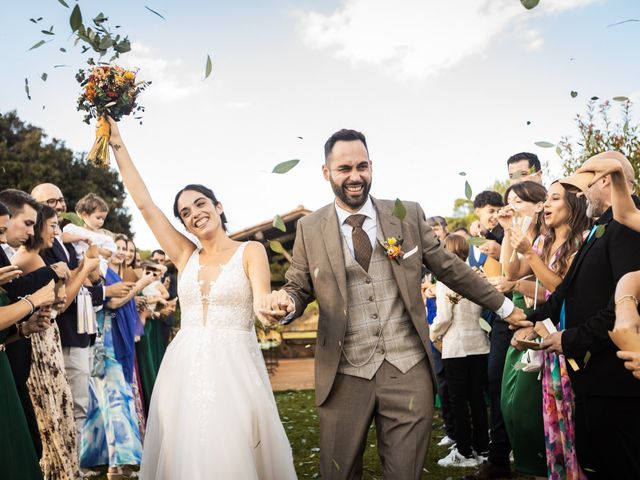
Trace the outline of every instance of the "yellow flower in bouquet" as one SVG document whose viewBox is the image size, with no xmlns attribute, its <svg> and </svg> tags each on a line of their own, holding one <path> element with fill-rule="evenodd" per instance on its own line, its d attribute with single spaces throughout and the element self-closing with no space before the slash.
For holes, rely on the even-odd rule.
<svg viewBox="0 0 640 480">
<path fill-rule="evenodd" d="M 140 81 L 136 82 L 137 71 L 128 70 L 118 66 L 94 66 L 93 68 L 79 71 L 76 77 L 83 90 L 78 99 L 77 110 L 86 112 L 83 120 L 88 124 L 93 117 L 97 120 L 96 140 L 88 156 L 88 160 L 98 165 L 106 167 L 109 163 L 109 156 L 108 145 L 110 134 L 110 129 L 106 117 L 110 115 L 116 122 L 126 115 L 144 112 L 144 108 L 137 103 L 137 97 L 152 82 Z"/>
</svg>

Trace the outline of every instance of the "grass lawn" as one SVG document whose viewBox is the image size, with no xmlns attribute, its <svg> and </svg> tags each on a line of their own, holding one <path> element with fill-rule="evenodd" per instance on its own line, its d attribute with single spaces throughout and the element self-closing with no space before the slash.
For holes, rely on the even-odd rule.
<svg viewBox="0 0 640 480">
<path fill-rule="evenodd" d="M 300 479 L 309 479 L 320 478 L 319 471 L 319 424 L 317 412 L 314 401 L 314 390 L 305 391 L 291 391 L 274 394 L 276 399 L 281 418 L 292 447 L 296 471 Z M 448 448 L 435 446 L 444 435 L 441 429 L 442 423 L 440 417 L 436 414 L 428 458 L 424 466 L 422 478 L 433 480 L 455 480 L 467 473 L 472 473 L 474 469 L 444 468 L 437 466 L 437 460 L 448 454 Z M 369 480 L 382 479 L 381 467 L 377 453 L 375 432 L 373 426 L 370 431 L 364 458 L 364 478 Z M 531 477 L 512 477 L 519 479 L 527 479 Z M 102 480 L 107 476 L 97 478 Z"/>
</svg>

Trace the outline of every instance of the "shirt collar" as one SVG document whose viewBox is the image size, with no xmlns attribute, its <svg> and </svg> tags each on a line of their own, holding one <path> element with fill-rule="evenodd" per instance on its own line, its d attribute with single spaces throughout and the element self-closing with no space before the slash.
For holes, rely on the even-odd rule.
<svg viewBox="0 0 640 480">
<path fill-rule="evenodd" d="M 350 212 L 340 207 L 336 202 L 334 203 L 340 226 L 343 225 L 348 217 L 355 214 L 361 214 L 365 216 L 374 220 L 376 219 L 376 214 L 374 206 L 370 196 L 369 196 L 367 200 L 363 206 L 356 212 Z"/>
</svg>

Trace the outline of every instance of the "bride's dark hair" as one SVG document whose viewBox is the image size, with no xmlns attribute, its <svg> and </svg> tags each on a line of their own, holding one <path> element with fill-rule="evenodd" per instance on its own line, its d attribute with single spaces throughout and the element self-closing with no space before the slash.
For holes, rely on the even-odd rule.
<svg viewBox="0 0 640 480">
<path fill-rule="evenodd" d="M 178 202 L 179 198 L 183 192 L 188 191 L 193 191 L 198 192 L 208 198 L 212 201 L 213 205 L 217 207 L 220 203 L 216 198 L 212 190 L 202 185 L 198 184 L 189 184 L 179 191 L 176 195 L 174 200 L 173 209 L 174 216 L 179 219 L 184 226 L 184 222 L 180 216 L 178 208 Z M 220 216 L 222 224 L 224 230 L 227 231 L 227 220 L 224 211 Z"/>
</svg>

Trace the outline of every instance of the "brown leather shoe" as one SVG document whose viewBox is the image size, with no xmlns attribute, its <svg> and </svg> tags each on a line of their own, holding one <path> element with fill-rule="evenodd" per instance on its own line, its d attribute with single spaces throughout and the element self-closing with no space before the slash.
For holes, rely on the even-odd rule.
<svg viewBox="0 0 640 480">
<path fill-rule="evenodd" d="M 507 479 L 512 477 L 512 473 L 509 465 L 498 465 L 485 461 L 474 474 L 462 476 L 462 480 L 478 480 L 501 479 Z"/>
</svg>

